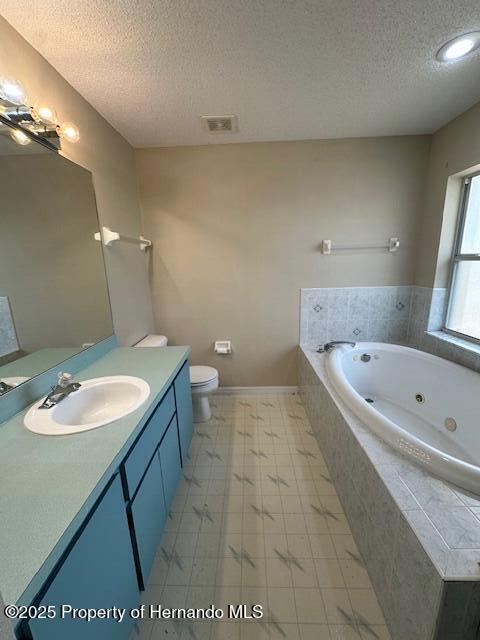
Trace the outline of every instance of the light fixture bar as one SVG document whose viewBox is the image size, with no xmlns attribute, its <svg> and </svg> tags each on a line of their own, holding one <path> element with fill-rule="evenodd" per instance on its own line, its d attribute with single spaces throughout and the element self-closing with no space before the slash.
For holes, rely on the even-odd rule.
<svg viewBox="0 0 480 640">
<path fill-rule="evenodd" d="M 34 132 L 32 129 L 13 122 L 2 115 L 1 106 L 2 101 L 0 99 L 0 135 L 9 134 L 12 139 L 19 144 L 22 145 L 26 144 L 25 139 L 27 136 L 31 140 L 41 144 L 51 150 L 56 151 L 60 150 L 60 139 L 55 130 L 51 131 Z"/>
</svg>

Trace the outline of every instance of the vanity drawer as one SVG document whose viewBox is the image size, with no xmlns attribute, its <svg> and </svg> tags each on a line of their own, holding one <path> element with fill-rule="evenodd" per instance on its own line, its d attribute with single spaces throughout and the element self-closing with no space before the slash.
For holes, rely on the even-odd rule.
<svg viewBox="0 0 480 640">
<path fill-rule="evenodd" d="M 135 444 L 129 454 L 124 464 L 125 477 L 128 489 L 129 497 L 132 498 L 148 465 L 162 438 L 175 412 L 175 400 L 173 390 L 171 387 L 158 406 Z"/>
</svg>

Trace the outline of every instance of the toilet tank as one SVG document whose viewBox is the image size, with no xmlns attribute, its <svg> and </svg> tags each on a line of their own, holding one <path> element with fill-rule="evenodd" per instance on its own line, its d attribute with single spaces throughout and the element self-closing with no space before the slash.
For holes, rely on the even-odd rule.
<svg viewBox="0 0 480 640">
<path fill-rule="evenodd" d="M 166 336 L 156 334 L 148 335 L 137 343 L 134 347 L 164 347 L 168 345 L 168 340 Z"/>
</svg>

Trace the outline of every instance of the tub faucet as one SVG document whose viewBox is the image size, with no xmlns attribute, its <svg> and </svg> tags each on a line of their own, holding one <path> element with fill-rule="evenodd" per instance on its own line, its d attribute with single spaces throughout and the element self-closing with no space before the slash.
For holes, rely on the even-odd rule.
<svg viewBox="0 0 480 640">
<path fill-rule="evenodd" d="M 319 347 L 317 351 L 318 353 L 322 353 L 324 352 L 328 353 L 333 350 L 336 346 L 345 345 L 349 345 L 355 348 L 356 344 L 355 342 L 343 341 L 331 341 Z"/>
<path fill-rule="evenodd" d="M 73 392 L 77 390 L 81 387 L 81 384 L 77 382 L 72 382 L 73 375 L 65 372 L 59 372 L 57 385 L 55 385 L 39 407 L 39 409 L 48 409 L 54 406 L 66 398 Z"/>
</svg>

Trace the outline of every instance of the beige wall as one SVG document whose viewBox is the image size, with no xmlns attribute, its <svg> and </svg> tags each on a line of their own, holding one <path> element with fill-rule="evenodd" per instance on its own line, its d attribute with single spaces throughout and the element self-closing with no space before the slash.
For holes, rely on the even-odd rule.
<svg viewBox="0 0 480 640">
<path fill-rule="evenodd" d="M 433 134 L 426 191 L 422 220 L 422 224 L 419 236 L 416 283 L 422 286 L 433 286 L 444 287 L 447 283 L 460 194 L 459 181 L 454 176 L 473 168 L 479 170 L 480 158 L 480 102 L 473 107 Z"/>
<path fill-rule="evenodd" d="M 92 172 L 101 224 L 117 229 L 125 234 L 139 235 L 140 231 L 140 221 L 138 197 L 134 168 L 133 149 L 58 73 L 0 16 L 0 74 L 13 76 L 22 82 L 28 91 L 30 103 L 40 100 L 55 106 L 62 119 L 75 122 L 80 127 L 81 139 L 76 145 L 65 143 L 63 154 Z M 119 245 L 106 252 L 106 263 L 115 329 L 117 336 L 122 344 L 131 344 L 151 330 L 152 317 L 150 295 L 146 273 L 146 256 L 132 245 Z"/>
<path fill-rule="evenodd" d="M 301 287 L 411 284 L 414 274 L 416 236 L 430 142 L 429 135 L 367 139 L 241 144 L 136 150 L 136 157 L 145 232 L 154 238 L 151 277 L 156 330 L 166 334 L 174 344 L 192 344 L 192 362 L 214 365 L 220 370 L 221 384 L 239 386 L 295 384 L 295 354 L 299 333 L 299 291 Z M 340 241 L 382 241 L 391 236 L 400 236 L 402 249 L 395 255 L 376 251 L 363 254 L 322 256 L 318 247 L 325 237 Z M 235 353 L 232 357 L 213 355 L 214 339 L 232 339 Z"/>
</svg>

